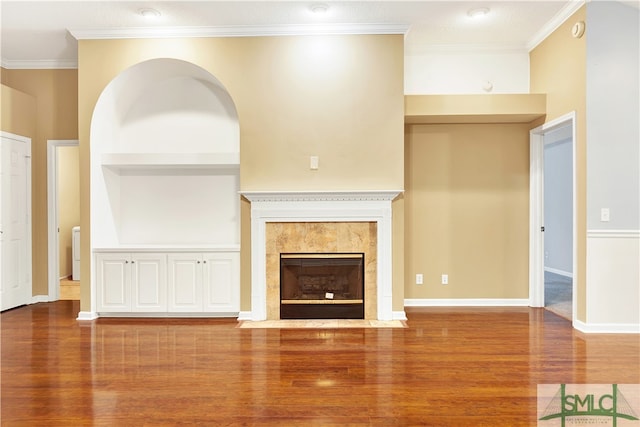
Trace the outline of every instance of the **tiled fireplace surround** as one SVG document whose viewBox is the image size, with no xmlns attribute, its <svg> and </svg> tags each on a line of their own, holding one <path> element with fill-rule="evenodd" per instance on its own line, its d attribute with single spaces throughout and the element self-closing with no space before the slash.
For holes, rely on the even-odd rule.
<svg viewBox="0 0 640 427">
<path fill-rule="evenodd" d="M 251 312 L 240 312 L 239 320 L 279 320 L 280 293 L 279 274 L 279 254 L 286 252 L 365 252 L 365 319 L 393 320 L 392 301 L 392 219 L 391 202 L 401 192 L 397 191 L 345 191 L 323 192 L 265 192 L 242 192 L 243 196 L 251 202 L 251 253 L 252 259 Z"/>
</svg>

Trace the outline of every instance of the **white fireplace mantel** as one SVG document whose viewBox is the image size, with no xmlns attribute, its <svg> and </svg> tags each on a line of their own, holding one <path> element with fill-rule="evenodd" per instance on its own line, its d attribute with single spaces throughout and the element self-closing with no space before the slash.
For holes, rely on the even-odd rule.
<svg viewBox="0 0 640 427">
<path fill-rule="evenodd" d="M 252 259 L 251 312 L 240 312 L 240 320 L 266 320 L 267 313 L 266 260 L 266 223 L 271 222 L 377 222 L 377 251 L 378 255 L 377 274 L 377 320 L 395 320 L 392 305 L 392 202 L 402 191 L 398 190 L 371 191 L 242 191 L 241 195 L 251 202 L 251 253 Z"/>
</svg>

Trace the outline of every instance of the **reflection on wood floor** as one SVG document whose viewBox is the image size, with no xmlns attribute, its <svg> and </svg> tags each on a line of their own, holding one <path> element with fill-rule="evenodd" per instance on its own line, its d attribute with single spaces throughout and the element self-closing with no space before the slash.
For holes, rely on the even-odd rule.
<svg viewBox="0 0 640 427">
<path fill-rule="evenodd" d="M 575 331 L 567 321 L 544 309 L 514 308 L 432 308 L 408 309 L 408 328 L 328 329 L 238 329 L 236 319 L 103 319 L 81 322 L 75 321 L 79 308 L 78 300 L 31 305 L 4 312 L 1 316 L 2 426 L 78 426 L 82 425 L 127 426 L 159 426 L 163 425 L 356 426 L 529 426 L 537 424 L 536 388 L 539 383 L 640 383 L 640 342 L 637 335 L 588 335 Z"/>
</svg>

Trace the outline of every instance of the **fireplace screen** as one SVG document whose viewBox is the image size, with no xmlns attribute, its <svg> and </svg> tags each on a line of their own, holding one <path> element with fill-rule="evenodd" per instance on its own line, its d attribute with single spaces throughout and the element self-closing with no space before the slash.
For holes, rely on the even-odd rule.
<svg viewBox="0 0 640 427">
<path fill-rule="evenodd" d="M 364 253 L 330 253 L 296 254 L 289 253 L 280 255 L 281 309 L 281 319 L 322 319 L 338 318 L 364 319 Z"/>
</svg>

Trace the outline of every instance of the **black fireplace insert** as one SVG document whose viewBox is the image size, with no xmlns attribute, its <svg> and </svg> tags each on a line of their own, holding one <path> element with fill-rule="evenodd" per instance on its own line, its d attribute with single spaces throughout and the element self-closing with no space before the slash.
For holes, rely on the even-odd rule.
<svg viewBox="0 0 640 427">
<path fill-rule="evenodd" d="M 364 319 L 364 253 L 280 253 L 280 319 Z"/>
</svg>

